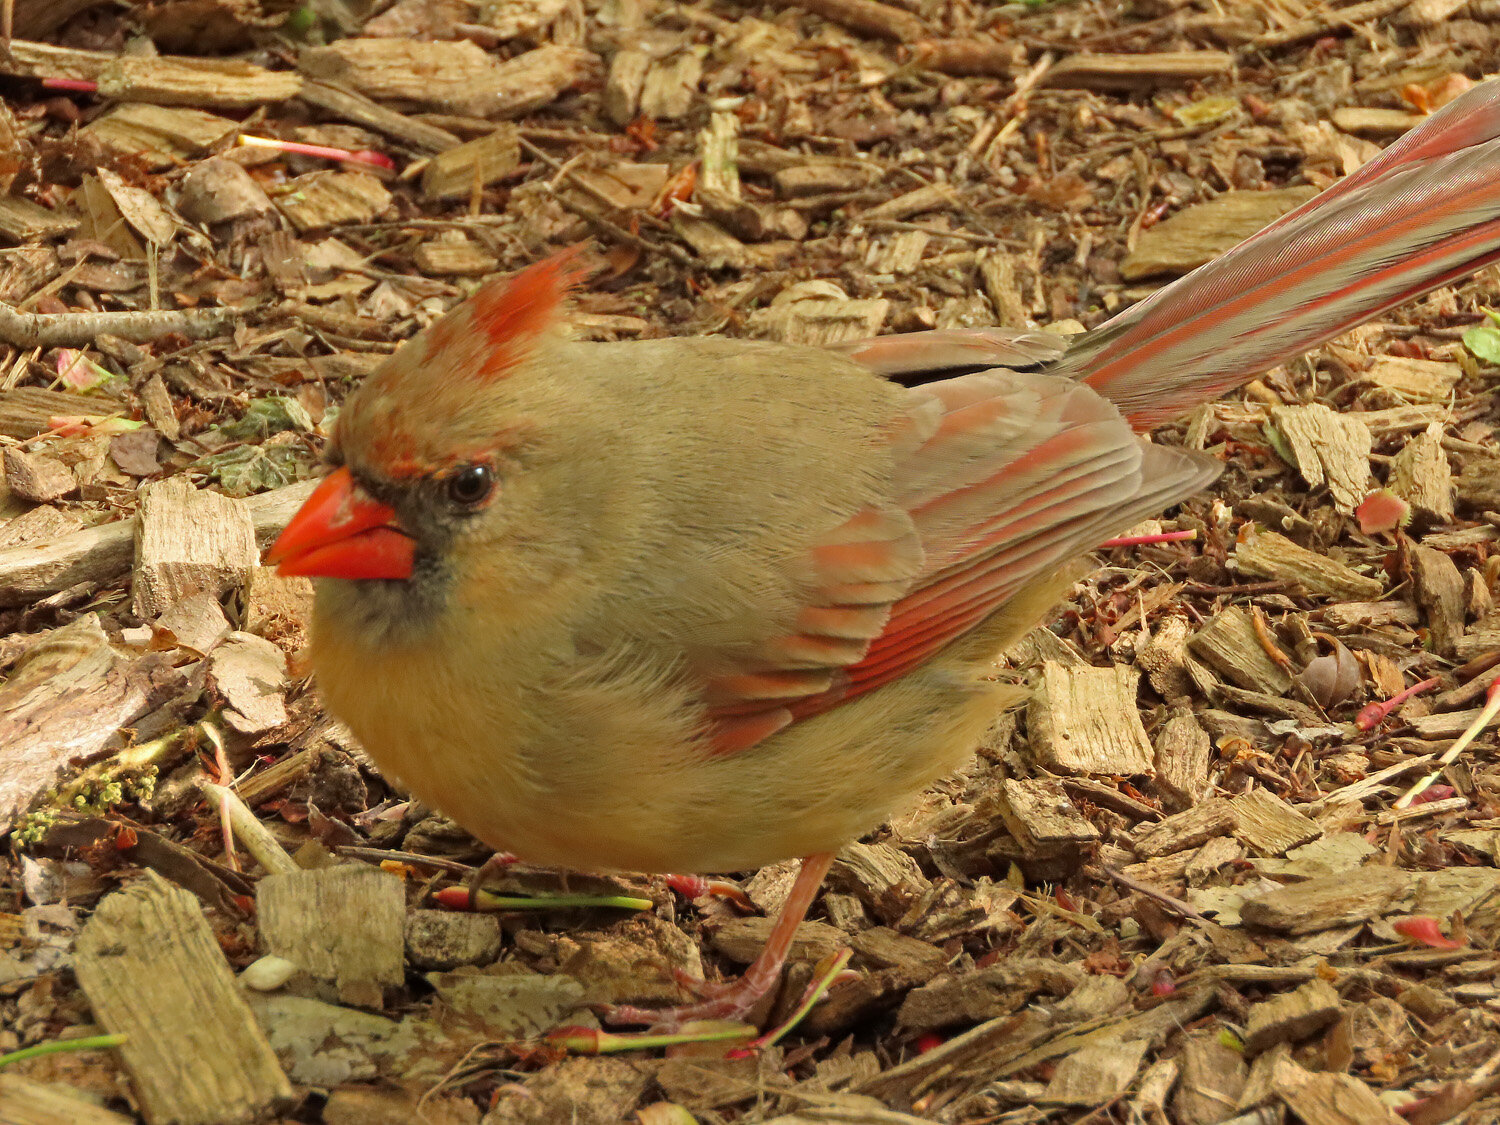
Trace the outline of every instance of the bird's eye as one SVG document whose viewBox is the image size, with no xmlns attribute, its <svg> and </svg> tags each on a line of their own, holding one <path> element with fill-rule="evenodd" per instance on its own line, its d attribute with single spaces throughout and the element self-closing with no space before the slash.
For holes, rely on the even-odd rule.
<svg viewBox="0 0 1500 1125">
<path fill-rule="evenodd" d="M 488 465 L 476 464 L 466 466 L 450 477 L 447 483 L 447 493 L 450 499 L 459 504 L 466 506 L 474 506 L 488 498 L 494 487 L 494 478 L 492 469 Z"/>
</svg>

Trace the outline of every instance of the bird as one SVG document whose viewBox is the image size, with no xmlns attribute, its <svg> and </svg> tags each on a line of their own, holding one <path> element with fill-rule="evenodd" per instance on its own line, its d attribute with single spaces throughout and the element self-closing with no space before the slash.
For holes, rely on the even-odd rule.
<svg viewBox="0 0 1500 1125">
<path fill-rule="evenodd" d="M 559 868 L 684 874 L 734 872 L 801 857 L 799 875 L 761 953 L 743 975 L 670 1009 L 618 1008 L 607 1014 L 669 1030 L 702 1018 L 741 1018 L 772 985 L 837 849 L 880 825 L 971 754 L 985 728 L 1022 690 L 993 679 L 994 657 L 1046 617 L 1101 541 L 1198 493 L 1221 470 L 1214 458 L 1151 442 L 1145 432 L 1376 315 L 1500 260 L 1500 82 L 1476 85 L 1356 171 L 1224 254 L 1072 341 L 1043 332 L 943 331 L 881 337 L 832 349 L 715 336 L 588 343 L 558 330 L 566 295 L 583 280 L 577 257 L 565 251 L 482 287 L 396 350 L 343 404 L 326 449 L 330 470 L 266 554 L 282 574 L 316 580 L 309 658 L 327 708 L 349 726 L 377 766 L 493 848 Z"/>
</svg>

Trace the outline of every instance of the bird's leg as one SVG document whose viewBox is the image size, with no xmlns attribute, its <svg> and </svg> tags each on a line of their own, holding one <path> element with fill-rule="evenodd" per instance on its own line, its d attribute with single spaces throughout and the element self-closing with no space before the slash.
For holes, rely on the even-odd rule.
<svg viewBox="0 0 1500 1125">
<path fill-rule="evenodd" d="M 518 857 L 508 852 L 495 852 L 472 872 L 469 878 L 467 887 L 468 897 L 467 909 L 472 910 L 479 909 L 476 900 L 478 893 L 488 879 L 518 862 Z"/>
<path fill-rule="evenodd" d="M 654 1032 L 674 1031 L 691 1021 L 717 1019 L 736 1019 L 744 1016 L 777 981 L 798 927 L 813 902 L 834 857 L 832 852 L 811 855 L 804 858 L 789 896 L 781 910 L 760 953 L 737 982 L 716 986 L 693 982 L 692 986 L 705 995 L 704 999 L 695 1003 L 662 1009 L 653 1009 L 624 1005 L 610 1005 L 601 1013 L 609 1023 L 649 1024 Z"/>
</svg>

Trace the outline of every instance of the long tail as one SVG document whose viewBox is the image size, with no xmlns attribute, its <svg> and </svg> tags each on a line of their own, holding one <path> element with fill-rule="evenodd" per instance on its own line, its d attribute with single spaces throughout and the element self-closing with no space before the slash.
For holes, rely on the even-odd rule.
<svg viewBox="0 0 1500 1125">
<path fill-rule="evenodd" d="M 1388 310 L 1500 260 L 1500 80 L 1476 86 L 1425 121 L 1363 167 L 1244 242 L 1080 338 L 1047 370 L 1082 380 L 1116 403 L 1137 429 L 1148 429 Z"/>
</svg>

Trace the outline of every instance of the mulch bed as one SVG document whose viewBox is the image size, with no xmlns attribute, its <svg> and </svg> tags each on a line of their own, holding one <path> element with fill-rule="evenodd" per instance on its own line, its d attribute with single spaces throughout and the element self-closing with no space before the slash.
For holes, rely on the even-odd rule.
<svg viewBox="0 0 1500 1125">
<path fill-rule="evenodd" d="M 15 0 L 0 75 L 0 827 L 0 1052 L 125 1030 L 121 1049 L 43 1053 L 0 1069 L 0 1122 L 740 1122 L 1491 1122 L 1500 1117 L 1500 767 L 1490 731 L 1450 763 L 1438 759 L 1477 717 L 1500 663 L 1500 463 L 1491 365 L 1460 339 L 1485 319 L 1493 277 L 1441 291 L 1160 430 L 1155 439 L 1213 451 L 1227 468 L 1211 490 L 1141 532 L 1194 529 L 1197 539 L 1109 549 L 1054 616 L 996 666 L 1037 688 L 1027 708 L 998 718 L 973 764 L 839 860 L 760 1023 L 786 1019 L 824 956 L 850 947 L 853 969 L 776 1047 L 725 1059 L 723 1046 L 586 1057 L 544 1033 L 591 1022 L 588 1003 L 681 1001 L 673 971 L 727 977 L 751 959 L 792 878 L 789 864 L 744 879 L 750 909 L 713 895 L 690 901 L 663 880 L 511 869 L 508 893 L 624 895 L 650 905 L 462 914 L 434 908 L 485 851 L 374 771 L 299 664 L 310 588 L 254 564 L 316 477 L 321 436 L 360 377 L 481 281 L 580 242 L 591 273 L 569 312 L 573 331 L 597 340 L 717 333 L 819 344 L 936 327 L 1090 328 L 1334 181 L 1500 62 L 1500 1 L 1374 0 L 1338 10 L 1299 1 L 1142 0 L 1131 5 L 620 0 L 281 5 L 240 0 L 170 0 L 142 9 Z M 1387 527 L 1354 509 L 1382 488 L 1407 502 L 1410 523 Z"/>
</svg>

